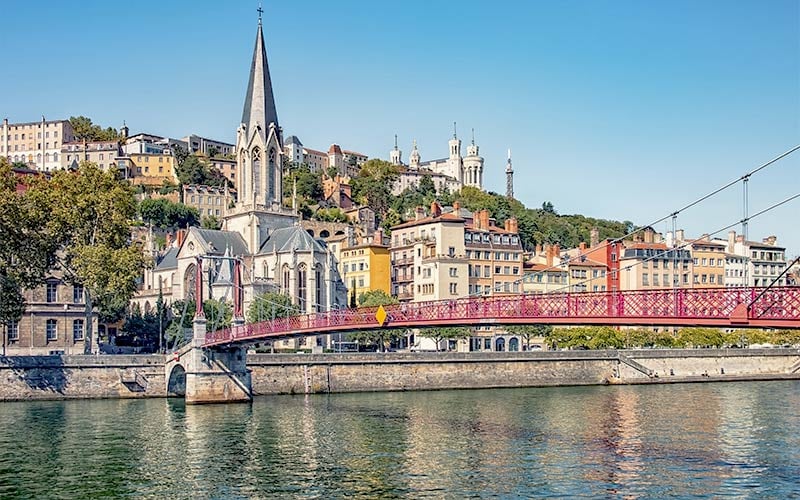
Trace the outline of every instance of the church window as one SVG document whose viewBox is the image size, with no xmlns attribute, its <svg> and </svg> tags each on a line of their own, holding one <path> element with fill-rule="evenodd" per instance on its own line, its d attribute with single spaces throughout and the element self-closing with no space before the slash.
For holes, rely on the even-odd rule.
<svg viewBox="0 0 800 500">
<path fill-rule="evenodd" d="M 259 150 L 255 149 L 252 153 L 252 162 L 253 188 L 254 190 L 252 194 L 254 199 L 258 196 L 260 190 L 261 174 L 261 154 Z"/>
<path fill-rule="evenodd" d="M 321 267 L 318 265 L 315 269 L 315 292 L 316 310 L 317 312 L 322 311 L 323 306 L 324 302 L 324 294 L 323 296 L 324 284 L 323 275 Z"/>
<path fill-rule="evenodd" d="M 275 163 L 276 157 L 274 148 L 270 148 L 269 152 L 268 165 L 268 196 L 269 200 L 276 200 L 276 178 Z"/>
<path fill-rule="evenodd" d="M 285 294 L 291 295 L 290 290 L 290 271 L 288 267 L 289 266 L 284 266 L 283 269 L 283 290 Z"/>
<path fill-rule="evenodd" d="M 307 297 L 307 271 L 305 265 L 301 264 L 298 268 L 297 274 L 298 290 L 298 305 L 301 312 L 305 313 L 306 309 Z"/>
</svg>

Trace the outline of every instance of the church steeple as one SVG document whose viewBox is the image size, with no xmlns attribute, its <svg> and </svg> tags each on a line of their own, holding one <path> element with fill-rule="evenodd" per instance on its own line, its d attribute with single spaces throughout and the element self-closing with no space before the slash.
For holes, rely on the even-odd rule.
<svg viewBox="0 0 800 500">
<path fill-rule="evenodd" d="M 278 121 L 263 35 L 261 17 L 261 9 L 259 6 L 259 16 L 257 33 L 252 60 L 248 86 L 243 109 L 242 121 L 249 136 L 254 129 L 256 124 L 260 124 L 261 128 L 266 131 L 272 122 L 278 128 Z"/>
</svg>

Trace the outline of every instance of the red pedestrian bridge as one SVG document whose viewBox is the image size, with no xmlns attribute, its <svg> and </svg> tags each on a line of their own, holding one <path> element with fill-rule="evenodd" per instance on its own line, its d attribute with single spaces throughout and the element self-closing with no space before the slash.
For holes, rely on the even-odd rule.
<svg viewBox="0 0 800 500">
<path fill-rule="evenodd" d="M 553 325 L 674 326 L 700 326 L 738 328 L 800 328 L 800 287 L 774 287 L 770 288 L 731 288 L 675 289 L 492 296 L 421 302 L 384 306 L 385 321 L 376 319 L 377 307 L 338 310 L 269 320 L 206 333 L 204 346 L 232 346 L 267 340 L 383 328 L 419 328 L 443 326 L 470 326 L 544 324 Z"/>
</svg>

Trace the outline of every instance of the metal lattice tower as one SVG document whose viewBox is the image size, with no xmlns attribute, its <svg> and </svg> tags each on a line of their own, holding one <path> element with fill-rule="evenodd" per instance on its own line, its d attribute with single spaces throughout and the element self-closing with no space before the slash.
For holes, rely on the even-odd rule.
<svg viewBox="0 0 800 500">
<path fill-rule="evenodd" d="M 507 198 L 514 199 L 513 178 L 513 173 L 511 154 L 510 148 L 508 151 L 508 155 L 506 171 L 506 194 Z"/>
</svg>

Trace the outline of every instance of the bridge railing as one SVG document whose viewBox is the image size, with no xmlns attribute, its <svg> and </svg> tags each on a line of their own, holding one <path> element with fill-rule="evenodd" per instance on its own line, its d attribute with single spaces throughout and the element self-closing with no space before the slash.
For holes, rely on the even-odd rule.
<svg viewBox="0 0 800 500">
<path fill-rule="evenodd" d="M 748 306 L 747 319 L 795 321 L 800 325 L 800 287 L 780 287 L 771 289 L 749 288 L 663 289 L 626 291 L 484 296 L 384 306 L 387 314 L 387 327 L 412 327 L 426 325 L 501 323 L 505 320 L 520 322 L 535 320 L 543 323 L 549 320 L 563 323 L 568 319 L 588 322 L 601 320 L 608 322 L 618 319 L 627 321 L 668 320 L 684 321 L 699 320 L 727 320 L 742 303 Z M 206 344 L 216 344 L 262 338 L 277 338 L 300 334 L 329 333 L 378 327 L 375 306 L 279 318 L 207 333 Z"/>
</svg>

